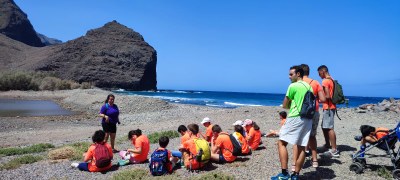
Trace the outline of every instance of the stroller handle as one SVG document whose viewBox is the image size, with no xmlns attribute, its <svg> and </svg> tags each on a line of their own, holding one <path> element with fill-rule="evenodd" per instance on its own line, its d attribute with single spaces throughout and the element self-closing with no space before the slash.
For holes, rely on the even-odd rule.
<svg viewBox="0 0 400 180">
<path fill-rule="evenodd" d="M 391 130 L 390 131 L 394 133 L 396 133 L 397 137 L 398 137 L 398 141 L 400 141 L 400 123 L 399 121 L 395 129 Z"/>
</svg>

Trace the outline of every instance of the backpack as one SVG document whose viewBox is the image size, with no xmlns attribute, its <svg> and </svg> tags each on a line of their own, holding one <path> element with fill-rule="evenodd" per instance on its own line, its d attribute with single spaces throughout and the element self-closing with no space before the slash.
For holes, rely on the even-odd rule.
<svg viewBox="0 0 400 180">
<path fill-rule="evenodd" d="M 205 139 L 199 138 L 198 139 L 194 139 L 194 142 L 196 147 L 197 153 L 194 157 L 194 159 L 200 163 L 206 163 L 210 160 L 211 154 L 210 148 L 207 141 Z"/>
<path fill-rule="evenodd" d="M 331 80 L 333 83 L 333 94 L 331 99 L 333 104 L 341 104 L 345 103 L 345 96 L 344 96 L 342 87 L 338 82 L 337 80 L 332 80 L 331 78 Z"/>
<path fill-rule="evenodd" d="M 168 173 L 167 164 L 169 162 L 168 155 L 168 150 L 166 149 L 163 150 L 157 149 L 152 153 L 151 158 L 149 165 L 149 167 L 150 171 L 153 176 L 160 176 Z"/>
<path fill-rule="evenodd" d="M 234 134 L 230 134 L 229 137 L 231 141 L 233 146 L 233 150 L 232 152 L 233 156 L 240 156 L 244 155 L 242 153 L 242 148 L 240 144 L 237 139 L 232 135 Z"/>
<path fill-rule="evenodd" d="M 96 167 L 101 168 L 103 168 L 109 166 L 111 163 L 112 158 L 109 153 L 107 146 L 104 144 L 97 144 L 96 142 L 94 152 L 94 156 L 96 160 L 96 164 L 95 162 Z"/>
<path fill-rule="evenodd" d="M 314 117 L 316 109 L 316 98 L 312 92 L 310 91 L 311 87 L 309 88 L 305 94 L 304 97 L 301 109 L 299 112 L 300 113 L 300 117 L 304 118 L 311 119 Z M 307 88 L 304 84 L 300 82 L 303 85 Z"/>
</svg>

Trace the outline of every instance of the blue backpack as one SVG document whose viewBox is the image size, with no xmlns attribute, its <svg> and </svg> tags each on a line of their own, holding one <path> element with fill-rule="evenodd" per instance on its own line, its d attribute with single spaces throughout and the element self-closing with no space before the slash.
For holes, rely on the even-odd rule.
<svg viewBox="0 0 400 180">
<path fill-rule="evenodd" d="M 168 173 L 167 166 L 168 161 L 169 163 L 168 155 L 168 151 L 167 149 L 163 150 L 157 149 L 152 153 L 151 158 L 149 165 L 150 171 L 153 176 L 161 176 Z"/>
</svg>

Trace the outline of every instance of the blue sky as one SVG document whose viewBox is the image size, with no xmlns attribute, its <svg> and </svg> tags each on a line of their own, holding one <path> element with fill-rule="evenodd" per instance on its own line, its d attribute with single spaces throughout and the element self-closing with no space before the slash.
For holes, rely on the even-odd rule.
<svg viewBox="0 0 400 180">
<path fill-rule="evenodd" d="M 106 23 L 115 20 L 142 34 L 146 41 L 156 49 L 158 54 L 157 77 L 159 89 L 176 89 L 278 93 L 284 93 L 289 83 L 288 70 L 290 66 L 305 63 L 311 67 L 310 77 L 320 81 L 316 68 L 322 64 L 327 65 L 332 76 L 342 84 L 345 95 L 356 96 L 399 97 L 400 83 L 400 1 L 396 0 L 378 1 L 374 0 L 280 1 L 215 1 L 211 0 L 195 1 L 173 1 L 99 0 L 14 0 L 17 4 L 28 16 L 36 31 L 51 37 L 65 41 L 74 39 L 84 35 L 88 30 L 100 27 Z"/>
</svg>

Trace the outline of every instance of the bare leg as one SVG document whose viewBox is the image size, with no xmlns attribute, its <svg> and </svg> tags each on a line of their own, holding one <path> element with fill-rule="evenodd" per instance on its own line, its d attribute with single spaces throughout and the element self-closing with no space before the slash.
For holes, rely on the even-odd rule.
<svg viewBox="0 0 400 180">
<path fill-rule="evenodd" d="M 324 136 L 325 142 L 325 146 L 326 144 L 329 148 L 330 144 L 329 131 L 331 129 L 325 129 L 324 128 L 322 129 Z"/>
<path fill-rule="evenodd" d="M 309 141 L 308 146 L 311 151 L 312 156 L 312 160 L 313 162 L 317 161 L 317 141 L 315 136 L 310 136 L 310 137 Z"/>
<path fill-rule="evenodd" d="M 299 173 L 302 168 L 303 165 L 305 160 L 305 148 L 304 146 L 296 145 L 294 146 L 297 146 L 298 152 L 298 159 L 296 161 L 296 165 L 295 172 Z"/>
<path fill-rule="evenodd" d="M 278 148 L 279 156 L 281 164 L 281 168 L 284 169 L 288 169 L 288 152 L 286 147 L 288 143 L 284 141 L 280 140 L 278 142 Z"/>
<path fill-rule="evenodd" d="M 295 144 L 293 147 L 293 156 L 292 165 L 295 165 L 299 155 L 299 150 Z"/>
<path fill-rule="evenodd" d="M 115 149 L 114 145 L 115 143 L 116 133 L 110 133 L 110 140 L 112 149 Z"/>
<path fill-rule="evenodd" d="M 329 139 L 331 143 L 332 149 L 335 150 L 337 149 L 336 139 L 336 135 L 334 130 L 333 129 L 329 129 Z"/>
<path fill-rule="evenodd" d="M 104 143 L 105 141 L 107 144 L 108 138 L 110 135 L 110 133 L 105 133 Z"/>
</svg>

